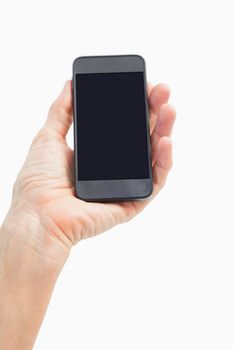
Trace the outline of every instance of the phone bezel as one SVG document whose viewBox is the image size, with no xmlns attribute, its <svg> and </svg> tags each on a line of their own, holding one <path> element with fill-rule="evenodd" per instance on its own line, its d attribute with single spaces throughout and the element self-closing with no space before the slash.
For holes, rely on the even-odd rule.
<svg viewBox="0 0 233 350">
<path fill-rule="evenodd" d="M 73 77 L 72 82 L 74 126 L 74 158 L 75 180 L 75 189 L 77 197 L 86 201 L 125 201 L 143 199 L 149 197 L 153 191 L 153 181 L 151 161 L 151 151 L 149 125 L 149 112 L 147 96 L 147 86 L 145 60 L 139 55 L 115 55 L 113 56 L 84 56 L 76 58 L 73 64 Z M 94 180 L 82 181 L 78 180 L 78 142 L 77 138 L 78 116 L 78 108 L 76 98 L 76 74 L 89 73 L 111 73 L 114 72 L 143 72 L 144 81 L 146 121 L 148 158 L 149 178 L 139 179 L 99 180 Z"/>
</svg>

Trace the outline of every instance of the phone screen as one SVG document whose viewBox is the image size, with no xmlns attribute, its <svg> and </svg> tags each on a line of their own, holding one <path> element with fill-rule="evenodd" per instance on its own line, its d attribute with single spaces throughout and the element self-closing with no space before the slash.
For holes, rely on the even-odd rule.
<svg viewBox="0 0 233 350">
<path fill-rule="evenodd" d="M 143 72 L 120 72 L 115 73 L 94 73 L 76 74 L 77 124 L 78 174 L 78 180 L 84 181 L 93 180 L 138 179 L 149 178 L 149 173 L 145 101 L 144 80 Z"/>
</svg>

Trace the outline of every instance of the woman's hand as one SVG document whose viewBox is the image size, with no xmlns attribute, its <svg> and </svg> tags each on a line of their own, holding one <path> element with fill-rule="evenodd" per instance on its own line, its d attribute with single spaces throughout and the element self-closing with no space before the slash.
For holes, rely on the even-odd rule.
<svg viewBox="0 0 233 350">
<path fill-rule="evenodd" d="M 150 113 L 150 123 L 154 187 L 154 193 L 150 198 L 142 201 L 107 203 L 88 203 L 76 198 L 74 191 L 73 152 L 66 144 L 66 135 L 72 122 L 71 82 L 67 81 L 61 93 L 50 109 L 47 120 L 34 139 L 25 162 L 15 182 L 13 193 L 12 204 L 0 230 L 0 349 L 7 349 L 27 350 L 32 348 L 48 305 L 57 278 L 69 254 L 71 247 L 81 239 L 96 235 L 130 219 L 139 213 L 159 191 L 164 186 L 167 175 L 172 165 L 172 153 L 170 136 L 175 118 L 174 108 L 167 104 L 169 96 L 169 88 L 164 85 L 159 85 L 153 88 L 149 85 L 148 94 Z"/>
<path fill-rule="evenodd" d="M 103 232 L 118 224 L 129 220 L 139 213 L 158 193 L 164 185 L 169 171 L 172 165 L 172 147 L 170 137 L 175 117 L 175 111 L 173 107 L 167 104 L 169 96 L 169 88 L 165 85 L 161 84 L 154 87 L 148 85 L 148 97 L 150 113 L 150 127 L 154 184 L 154 192 L 150 198 L 142 201 L 138 201 L 107 203 L 95 203 L 85 202 L 75 197 L 74 186 L 73 152 L 66 143 L 66 135 L 72 123 L 72 104 L 71 81 L 67 81 L 61 93 L 50 108 L 47 120 L 34 139 L 25 162 L 18 176 L 14 187 L 12 208 L 22 216 L 27 212 L 28 220 L 39 221 L 40 227 L 37 234 L 40 241 L 41 230 L 49 241 L 53 238 L 63 243 L 68 249 L 80 240 Z M 25 220 L 23 225 L 27 225 L 27 221 Z"/>
</svg>

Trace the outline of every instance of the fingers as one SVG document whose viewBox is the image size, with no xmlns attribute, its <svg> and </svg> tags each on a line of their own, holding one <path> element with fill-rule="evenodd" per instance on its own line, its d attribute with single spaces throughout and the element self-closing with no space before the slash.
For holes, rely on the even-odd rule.
<svg viewBox="0 0 233 350">
<path fill-rule="evenodd" d="M 45 126 L 50 127 L 48 128 L 52 129 L 57 132 L 60 136 L 65 137 L 71 125 L 73 116 L 72 105 L 72 90 L 71 81 L 67 81 L 64 86 L 61 92 L 50 108 L 49 112 Z"/>
<path fill-rule="evenodd" d="M 151 111 L 155 114 L 159 114 L 158 113 L 160 109 L 163 104 L 167 103 L 168 100 L 170 95 L 170 88 L 165 84 L 157 84 L 152 90 L 150 94 L 149 101 L 149 107 Z"/>
<path fill-rule="evenodd" d="M 167 176 L 172 166 L 172 145 L 170 137 L 172 132 L 173 127 L 176 117 L 176 113 L 175 108 L 171 105 L 166 103 L 162 105 L 158 114 L 157 121 L 153 132 L 151 136 L 151 146 L 152 158 L 153 174 L 155 185 L 155 195 L 163 187 L 166 181 Z"/>
<path fill-rule="evenodd" d="M 160 109 L 163 104 L 167 103 L 170 95 L 170 89 L 167 85 L 163 84 L 159 84 L 157 85 L 151 89 L 148 84 L 148 99 L 150 114 L 150 133 L 151 135 L 153 131 L 156 123 L 157 117 L 158 114 Z"/>
<path fill-rule="evenodd" d="M 172 143 L 170 138 L 166 136 L 165 136 L 161 138 L 160 139 L 158 143 L 157 156 L 156 164 L 153 168 L 153 174 L 155 186 L 155 193 L 156 195 L 165 184 L 167 176 L 172 166 Z"/>
<path fill-rule="evenodd" d="M 176 116 L 176 111 L 174 107 L 172 105 L 168 104 L 164 104 L 161 108 L 158 115 L 157 122 L 155 127 L 155 131 L 157 135 L 162 136 L 170 136 L 173 128 Z"/>
<path fill-rule="evenodd" d="M 160 138 L 164 136 L 166 136 L 170 137 L 171 135 L 176 116 L 176 112 L 174 107 L 173 106 L 168 104 L 164 104 L 161 108 L 158 116 L 156 125 L 151 136 L 151 149 L 152 165 L 153 167 L 157 159 L 158 143 Z"/>
</svg>

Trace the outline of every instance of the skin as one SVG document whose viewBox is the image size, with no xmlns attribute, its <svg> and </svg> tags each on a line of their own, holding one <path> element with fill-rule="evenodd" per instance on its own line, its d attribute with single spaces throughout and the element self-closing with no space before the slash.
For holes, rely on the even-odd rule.
<svg viewBox="0 0 233 350">
<path fill-rule="evenodd" d="M 141 201 L 102 203 L 88 203 L 75 198 L 74 191 L 73 150 L 68 147 L 66 140 L 67 133 L 72 123 L 72 104 L 71 81 L 67 81 L 62 91 L 50 108 L 46 122 L 33 140 L 25 162 L 17 177 L 14 185 L 11 205 L 0 231 L 0 348 L 8 350 L 15 349 L 22 350 L 32 349 L 47 308 L 57 278 L 69 255 L 72 246 L 84 238 L 91 237 L 110 229 L 115 225 L 126 222 L 141 212 L 158 193 L 165 184 L 168 173 L 172 166 L 172 145 L 170 137 L 176 114 L 174 109 L 168 102 L 170 91 L 166 84 L 160 84 L 155 87 L 148 83 L 148 100 L 150 112 L 150 128 L 154 185 L 154 192 L 148 199 Z"/>
</svg>

